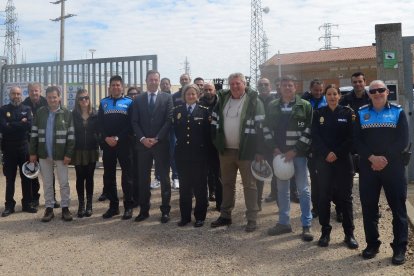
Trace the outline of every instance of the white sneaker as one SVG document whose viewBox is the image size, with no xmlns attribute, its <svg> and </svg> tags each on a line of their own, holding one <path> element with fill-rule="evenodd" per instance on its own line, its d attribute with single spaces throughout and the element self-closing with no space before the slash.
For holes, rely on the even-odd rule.
<svg viewBox="0 0 414 276">
<path fill-rule="evenodd" d="M 172 188 L 175 189 L 179 189 L 179 180 L 177 179 L 173 179 L 173 183 Z"/>
<path fill-rule="evenodd" d="M 150 187 L 152 189 L 156 189 L 160 187 L 160 181 L 156 179 L 155 178 L 153 182 L 151 182 Z"/>
</svg>

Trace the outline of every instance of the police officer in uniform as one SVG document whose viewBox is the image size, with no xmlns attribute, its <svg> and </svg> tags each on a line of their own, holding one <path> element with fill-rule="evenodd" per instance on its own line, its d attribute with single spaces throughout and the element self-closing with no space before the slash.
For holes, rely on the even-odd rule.
<svg viewBox="0 0 414 276">
<path fill-rule="evenodd" d="M 353 176 L 353 166 L 351 156 L 352 138 L 353 120 L 354 114 L 351 108 L 338 105 L 340 94 L 337 88 L 332 84 L 327 86 L 324 93 L 327 101 L 327 106 L 315 110 L 312 125 L 312 146 L 314 155 L 312 158 L 317 171 L 318 185 L 318 200 L 319 222 L 322 227 L 322 234 L 318 242 L 318 246 L 325 247 L 329 245 L 331 228 L 330 221 L 330 208 L 331 201 L 335 198 L 338 204 L 342 207 L 343 215 L 343 220 L 342 224 L 345 235 L 345 244 L 351 249 L 357 248 L 358 244 L 354 236 L 353 209 L 352 198 Z"/>
<path fill-rule="evenodd" d="M 175 158 L 177 166 L 180 184 L 180 205 L 181 219 L 177 226 L 184 226 L 191 221 L 192 199 L 194 193 L 196 201 L 194 210 L 195 222 L 194 227 L 199 227 L 203 226 L 206 215 L 208 203 L 207 198 L 207 175 L 208 169 L 207 164 L 208 150 L 211 142 L 210 133 L 210 117 L 208 108 L 201 106 L 197 103 L 200 92 L 199 87 L 194 84 L 186 85 L 182 90 L 182 96 L 185 104 L 176 106 L 173 113 L 173 126 L 177 139 L 175 149 Z"/>
<path fill-rule="evenodd" d="M 378 205 L 381 188 L 384 188 L 385 195 L 393 216 L 392 222 L 394 238 L 391 244 L 393 250 L 392 263 L 396 265 L 404 264 L 408 235 L 408 226 L 406 205 L 407 189 L 407 183 L 402 154 L 408 143 L 408 125 L 406 116 L 401 106 L 389 103 L 387 99 L 389 91 L 382 80 L 374 80 L 369 87 L 369 95 L 371 103 L 360 108 L 356 118 L 354 142 L 360 158 L 360 193 L 365 235 L 367 246 L 362 253 L 363 258 L 368 259 L 375 257 L 379 250 L 381 242 L 379 238 L 378 225 Z"/>
<path fill-rule="evenodd" d="M 22 190 L 22 212 L 36 213 L 37 209 L 32 206 L 32 191 L 31 180 L 24 176 L 22 172 L 22 166 L 28 159 L 28 138 L 32 123 L 32 113 L 30 107 L 26 106 L 22 104 L 22 90 L 18 87 L 11 87 L 9 95 L 10 99 L 10 103 L 0 108 L 0 124 L 3 136 L 1 147 L 2 147 L 4 165 L 3 170 L 6 180 L 6 196 L 5 209 L 2 214 L 3 218 L 15 212 L 15 205 L 16 203 L 14 199 L 16 171 L 19 166 Z"/>
<path fill-rule="evenodd" d="M 124 195 L 124 213 L 121 219 L 126 220 L 132 218 L 133 198 L 132 181 L 133 183 L 130 137 L 132 130 L 130 122 L 130 107 L 132 103 L 132 99 L 123 95 L 123 81 L 121 77 L 116 75 L 111 77 L 109 90 L 111 95 L 101 100 L 98 115 L 98 122 L 101 134 L 102 141 L 104 174 L 103 178 L 104 182 L 104 191 L 110 202 L 109 209 L 103 214 L 103 218 L 107 219 L 119 214 L 119 201 L 117 193 L 116 180 L 116 166 L 118 160 L 122 170 L 121 184 Z"/>
</svg>

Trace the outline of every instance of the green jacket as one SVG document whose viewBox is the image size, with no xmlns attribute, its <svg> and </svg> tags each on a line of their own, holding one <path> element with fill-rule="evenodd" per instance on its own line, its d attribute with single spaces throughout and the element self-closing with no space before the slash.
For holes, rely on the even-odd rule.
<svg viewBox="0 0 414 276">
<path fill-rule="evenodd" d="M 53 149 L 53 160 L 63 160 L 65 156 L 71 158 L 73 157 L 75 143 L 74 128 L 72 116 L 71 112 L 65 108 L 62 107 L 56 112 L 55 119 Z M 33 123 L 31 132 L 30 147 L 29 151 L 31 155 L 38 155 L 38 158 L 45 159 L 47 158 L 46 143 L 46 128 L 49 112 L 49 107 L 42 107 L 37 112 L 34 123 Z"/>
<path fill-rule="evenodd" d="M 259 147 L 260 143 L 263 139 L 262 132 L 262 126 L 265 116 L 264 108 L 262 103 L 258 98 L 257 92 L 246 88 L 245 101 L 241 113 L 240 135 L 239 154 L 239 160 L 253 160 L 256 153 L 261 153 Z M 231 96 L 230 90 L 221 90 L 217 93 L 218 97 L 218 101 L 212 113 L 213 141 L 214 145 L 220 153 L 223 153 L 226 147 L 225 142 L 223 110 Z"/>
<path fill-rule="evenodd" d="M 281 119 L 282 110 L 281 99 L 273 100 L 268 106 L 266 119 L 264 124 L 263 133 L 266 144 L 272 149 L 283 147 L 289 150 L 293 149 L 296 150 L 298 156 L 305 156 L 310 147 L 311 141 L 312 108 L 309 102 L 300 98 L 299 96 L 295 96 L 295 103 L 292 107 L 292 112 L 289 121 L 286 126 L 286 133 L 281 135 L 285 135 L 284 144 L 282 145 L 278 144 L 275 138 L 275 133 L 282 122 Z"/>
</svg>

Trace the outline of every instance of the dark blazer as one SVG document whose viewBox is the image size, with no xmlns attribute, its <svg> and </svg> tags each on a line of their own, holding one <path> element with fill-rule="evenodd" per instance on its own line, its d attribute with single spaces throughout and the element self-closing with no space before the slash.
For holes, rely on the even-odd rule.
<svg viewBox="0 0 414 276">
<path fill-rule="evenodd" d="M 148 92 L 146 92 L 137 96 L 132 105 L 132 111 L 131 122 L 135 136 L 139 142 L 143 137 L 148 138 L 157 138 L 161 142 L 168 141 L 169 133 L 171 126 L 171 122 L 173 107 L 172 96 L 167 93 L 159 91 L 155 103 L 154 112 L 150 114 L 148 106 Z"/>
<path fill-rule="evenodd" d="M 211 127 L 210 122 L 210 117 L 208 108 L 197 104 L 191 114 L 188 114 L 185 103 L 174 108 L 173 117 L 173 125 L 175 133 L 177 139 L 175 147 L 175 160 L 180 161 L 206 161 L 208 157 L 208 150 L 212 145 L 210 130 Z"/>
</svg>

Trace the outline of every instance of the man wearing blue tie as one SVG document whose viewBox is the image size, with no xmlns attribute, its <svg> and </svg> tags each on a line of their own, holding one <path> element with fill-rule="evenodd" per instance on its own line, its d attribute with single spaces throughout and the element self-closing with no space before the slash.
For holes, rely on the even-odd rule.
<svg viewBox="0 0 414 276">
<path fill-rule="evenodd" d="M 139 174 L 139 198 L 140 212 L 135 221 L 139 222 L 149 218 L 150 200 L 150 180 L 152 165 L 154 160 L 160 176 L 162 202 L 160 208 L 162 214 L 161 219 L 161 223 L 167 223 L 169 219 L 171 191 L 171 185 L 169 177 L 169 166 L 170 162 L 169 149 L 169 133 L 171 125 L 171 121 L 173 104 L 171 95 L 158 90 L 160 82 L 160 75 L 158 71 L 152 70 L 148 70 L 146 77 L 146 82 L 148 91 L 139 95 L 134 102 L 132 106 L 132 115 L 131 119 L 132 125 L 138 144 L 138 161 L 140 173 Z"/>
</svg>

